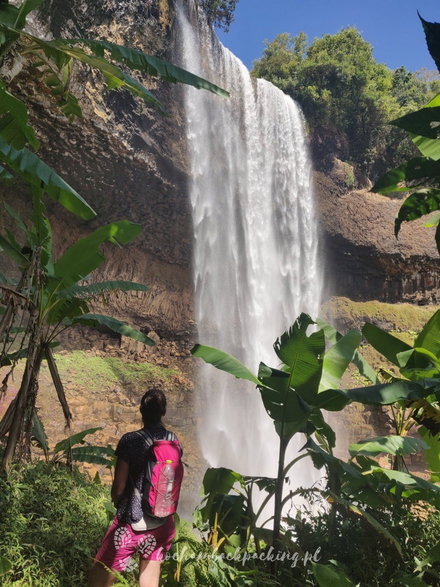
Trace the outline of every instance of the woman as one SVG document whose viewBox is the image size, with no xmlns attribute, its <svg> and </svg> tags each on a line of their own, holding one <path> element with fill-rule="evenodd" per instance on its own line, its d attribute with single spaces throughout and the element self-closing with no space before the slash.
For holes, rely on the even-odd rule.
<svg viewBox="0 0 440 587">
<path fill-rule="evenodd" d="M 117 457 L 114 480 L 111 491 L 112 500 L 117 510 L 116 516 L 105 536 L 96 556 L 89 578 L 89 587 L 106 587 L 113 584 L 114 577 L 110 570 L 121 572 L 127 569 L 137 552 L 140 557 L 139 587 L 159 587 L 161 561 L 170 547 L 175 534 L 174 516 L 159 519 L 145 513 L 142 509 L 141 496 L 148 468 L 149 449 L 153 440 L 177 440 L 174 433 L 165 429 L 162 423 L 162 418 L 166 412 L 166 398 L 161 390 L 152 388 L 145 393 L 141 400 L 140 407 L 143 423 L 143 429 L 122 435 L 115 452 Z"/>
</svg>

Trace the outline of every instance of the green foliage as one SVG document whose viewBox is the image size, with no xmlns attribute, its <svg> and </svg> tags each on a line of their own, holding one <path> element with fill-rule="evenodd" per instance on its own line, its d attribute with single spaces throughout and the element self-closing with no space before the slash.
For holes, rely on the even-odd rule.
<svg viewBox="0 0 440 587">
<path fill-rule="evenodd" d="M 86 583 L 87 570 L 108 524 L 106 505 L 109 501 L 108 490 L 100 484 L 93 483 L 74 468 L 72 472 L 65 466 L 39 462 L 32 465 L 13 467 L 7 480 L 0 478 L 0 549 L 2 556 L 9 560 L 12 566 L 11 570 L 0 577 L 1 587 L 11 587 L 15 585 L 31 585 L 37 587 L 83 587 Z"/>
<path fill-rule="evenodd" d="M 269 80 L 300 103 L 311 129 L 317 162 L 324 162 L 330 153 L 353 163 L 365 173 L 378 174 L 387 162 L 391 165 L 414 152 L 414 148 L 402 132 L 387 128 L 383 124 L 392 118 L 426 102 L 432 94 L 430 82 L 421 80 L 414 74 L 402 68 L 393 71 L 374 61 L 371 45 L 365 41 L 355 28 L 349 27 L 333 35 L 325 35 L 309 44 L 304 32 L 294 36 L 284 33 L 267 43 L 262 58 L 254 62 L 252 74 Z"/>
<path fill-rule="evenodd" d="M 218 28 L 228 31 L 234 19 L 234 11 L 239 0 L 200 0 L 199 3 L 201 7 L 204 11 L 207 17 L 209 22 Z"/>
<path fill-rule="evenodd" d="M 345 509 L 338 509 L 334 518 L 331 511 L 311 502 L 304 510 L 297 511 L 296 515 L 288 518 L 289 534 L 302 551 L 313 552 L 320 547 L 320 564 L 331 565 L 331 570 L 338 570 L 350 578 L 354 585 L 367 585 L 371 587 L 380 587 L 384 585 L 399 587 L 414 585 L 437 585 L 440 568 L 440 559 L 435 549 L 435 540 L 440 530 L 440 513 L 426 504 L 420 504 L 413 506 L 403 503 L 399 503 L 371 511 L 386 531 L 394 535 L 402 546 L 402 559 L 398 562 L 394 548 L 384 537 L 372 531 L 367 521 L 356 513 Z M 343 585 L 342 580 L 338 579 L 329 585 Z M 305 584 L 306 568 L 303 572 L 303 584 Z M 430 563 L 419 564 L 430 559 Z"/>
</svg>

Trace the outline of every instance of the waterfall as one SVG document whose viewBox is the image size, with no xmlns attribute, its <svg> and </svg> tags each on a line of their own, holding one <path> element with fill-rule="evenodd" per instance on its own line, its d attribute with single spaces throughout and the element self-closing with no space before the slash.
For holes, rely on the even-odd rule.
<svg viewBox="0 0 440 587">
<path fill-rule="evenodd" d="M 273 367 L 280 364 L 272 348 L 275 339 L 285 331 L 303 310 L 316 318 L 319 307 L 321 285 L 318 258 L 318 241 L 311 180 L 311 167 L 304 135 L 302 114 L 294 102 L 269 82 L 251 78 L 243 63 L 221 44 L 209 28 L 201 22 L 192 28 L 183 10 L 179 8 L 180 64 L 187 69 L 212 81 L 231 92 L 228 99 L 190 88 L 185 88 L 185 107 L 191 176 L 189 187 L 194 229 L 194 269 L 195 310 L 199 342 L 225 350 L 238 358 L 256 374 L 260 359 Z M 247 475 L 276 475 L 278 439 L 272 421 L 264 410 L 259 392 L 253 387 L 207 365 L 201 368 L 198 380 L 198 392 L 200 415 L 200 441 L 203 455 L 210 466 L 226 466 Z M 299 473 L 301 485 L 308 482 L 308 470 Z"/>
</svg>

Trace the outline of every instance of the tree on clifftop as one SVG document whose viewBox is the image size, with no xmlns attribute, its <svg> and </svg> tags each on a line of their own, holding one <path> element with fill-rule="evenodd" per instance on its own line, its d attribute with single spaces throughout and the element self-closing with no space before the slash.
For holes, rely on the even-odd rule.
<svg viewBox="0 0 440 587">
<path fill-rule="evenodd" d="M 239 0 L 200 0 L 200 5 L 205 12 L 210 23 L 219 28 L 227 32 L 234 18 L 234 13 L 236 5 Z"/>
<path fill-rule="evenodd" d="M 386 123 L 394 117 L 403 114 L 412 104 L 425 101 L 431 85 L 418 79 L 416 75 L 400 67 L 394 72 L 374 59 L 371 45 L 365 40 L 356 28 L 349 27 L 334 35 L 327 34 L 308 45 L 305 33 L 294 36 L 284 33 L 267 43 L 262 58 L 255 62 L 252 74 L 269 80 L 298 101 L 304 112 L 312 132 L 314 148 L 319 162 L 323 162 L 328 153 L 355 164 L 366 174 L 375 175 L 382 170 L 376 168 L 385 157 L 389 157 L 386 147 L 388 140 L 395 145 L 391 157 L 399 157 L 400 149 L 408 148 L 407 142 L 399 146 L 404 137 L 400 132 L 398 137 L 391 135 Z"/>
</svg>

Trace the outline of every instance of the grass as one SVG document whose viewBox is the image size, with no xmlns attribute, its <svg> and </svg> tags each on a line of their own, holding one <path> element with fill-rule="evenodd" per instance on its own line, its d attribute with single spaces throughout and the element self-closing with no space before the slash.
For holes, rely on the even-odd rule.
<svg viewBox="0 0 440 587">
<path fill-rule="evenodd" d="M 367 321 L 373 322 L 390 330 L 397 332 L 403 332 L 412 334 L 414 339 L 416 333 L 420 331 L 429 319 L 440 306 L 431 305 L 425 306 L 419 306 L 406 303 L 396 304 L 385 303 L 374 300 L 363 302 L 356 302 L 344 297 L 333 297 L 322 305 L 321 314 L 326 316 L 330 321 L 337 320 L 341 320 L 348 323 L 352 323 L 354 327 L 359 328 Z"/>
<path fill-rule="evenodd" d="M 86 386 L 92 391 L 96 390 L 122 382 L 135 385 L 147 379 L 152 380 L 167 380 L 178 374 L 177 370 L 158 366 L 147 362 L 129 362 L 113 356 L 99 356 L 83 351 L 76 351 L 56 354 L 55 357 L 61 378 L 65 382 L 72 380 L 80 386 Z"/>
</svg>

